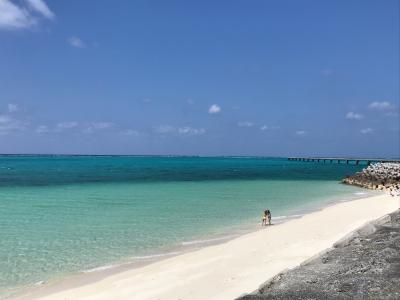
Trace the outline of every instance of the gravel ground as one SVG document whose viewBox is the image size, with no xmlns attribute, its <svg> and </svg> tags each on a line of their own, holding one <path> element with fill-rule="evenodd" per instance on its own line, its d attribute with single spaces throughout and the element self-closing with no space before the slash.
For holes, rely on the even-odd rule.
<svg viewBox="0 0 400 300">
<path fill-rule="evenodd" d="M 269 281 L 255 293 L 237 298 L 241 300 L 290 299 L 400 299 L 400 209 L 386 217 L 366 225 L 356 232 L 336 243 L 332 249 L 292 270 L 279 274 Z"/>
</svg>

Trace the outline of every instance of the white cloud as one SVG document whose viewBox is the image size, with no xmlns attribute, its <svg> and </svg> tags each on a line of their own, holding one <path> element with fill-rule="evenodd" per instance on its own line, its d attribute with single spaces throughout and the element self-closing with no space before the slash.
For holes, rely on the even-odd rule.
<svg viewBox="0 0 400 300">
<path fill-rule="evenodd" d="M 201 135 L 205 133 L 205 129 L 201 128 L 197 129 L 198 128 L 186 127 L 180 127 L 182 128 L 178 128 L 178 133 L 182 135 Z"/>
<path fill-rule="evenodd" d="M 186 101 L 187 104 L 192 105 L 194 104 L 194 100 L 191 98 L 187 98 Z"/>
<path fill-rule="evenodd" d="M 29 122 L 18 120 L 8 115 L 0 115 L 0 135 L 6 135 L 13 132 L 25 130 Z"/>
<path fill-rule="evenodd" d="M 7 107 L 8 108 L 8 112 L 10 113 L 17 112 L 19 109 L 18 105 L 16 104 L 9 103 Z"/>
<path fill-rule="evenodd" d="M 58 123 L 54 126 L 50 127 L 47 125 L 40 125 L 36 127 L 35 132 L 39 134 L 50 133 L 58 133 L 75 128 L 76 127 L 80 124 L 79 123 L 74 121 L 69 121 L 67 122 L 60 122 Z"/>
<path fill-rule="evenodd" d="M 39 134 L 47 133 L 50 132 L 50 128 L 49 130 L 48 126 L 44 125 L 40 125 L 36 127 L 35 132 Z"/>
<path fill-rule="evenodd" d="M 172 132 L 176 130 L 175 129 L 173 126 L 167 125 L 161 125 L 155 128 L 155 132 L 161 134 L 167 134 Z"/>
<path fill-rule="evenodd" d="M 108 122 L 92 122 L 94 123 L 90 123 L 86 128 L 84 128 L 82 132 L 88 134 L 90 134 L 96 131 L 108 129 L 114 127 L 114 123 Z"/>
<path fill-rule="evenodd" d="M 74 128 L 78 126 L 78 122 L 72 121 L 68 121 L 70 122 L 61 122 L 56 125 L 56 129 L 57 131 L 61 131 L 66 129 L 70 129 Z"/>
<path fill-rule="evenodd" d="M 238 122 L 238 126 L 241 127 L 251 127 L 255 124 L 254 123 L 247 121 L 241 121 L 243 122 Z"/>
<path fill-rule="evenodd" d="M 387 101 L 378 102 L 376 101 L 371 103 L 367 106 L 371 109 L 382 110 L 391 109 L 392 107 L 391 103 Z"/>
<path fill-rule="evenodd" d="M 353 112 L 348 112 L 345 117 L 347 118 L 345 119 L 359 120 L 364 118 L 364 116 L 360 114 Z"/>
<path fill-rule="evenodd" d="M 36 24 L 36 20 L 32 17 L 26 8 L 19 7 L 11 2 L 7 0 L 0 0 L 0 29 L 15 29 L 26 28 Z"/>
<path fill-rule="evenodd" d="M 176 135 L 189 136 L 201 135 L 205 133 L 205 129 L 201 128 L 193 128 L 188 126 L 180 127 L 176 127 L 168 125 L 162 125 L 160 126 L 155 128 L 155 132 L 159 134 L 165 135 L 168 134 Z"/>
<path fill-rule="evenodd" d="M 32 27 L 38 24 L 38 20 L 42 17 L 49 19 L 54 19 L 55 15 L 48 7 L 44 1 L 40 0 L 25 0 L 25 4 L 21 3 L 19 6 L 15 4 L 9 0 L 0 0 L 0 29 L 10 29 L 8 30 L 17 29 L 24 29 Z"/>
<path fill-rule="evenodd" d="M 95 129 L 99 130 L 104 129 L 110 128 L 114 126 L 114 124 L 110 122 L 93 122 L 91 126 Z"/>
<path fill-rule="evenodd" d="M 264 131 L 269 130 L 276 130 L 280 129 L 280 126 L 270 126 L 264 125 L 260 127 L 260 130 Z"/>
<path fill-rule="evenodd" d="M 373 130 L 372 128 L 363 128 L 365 129 L 361 129 L 360 132 L 363 134 L 370 134 L 374 131 Z"/>
<path fill-rule="evenodd" d="M 307 131 L 303 130 L 298 130 L 297 132 L 296 130 L 296 135 L 301 136 L 303 136 L 307 134 Z"/>
<path fill-rule="evenodd" d="M 44 1 L 40 0 L 26 0 L 26 1 L 31 8 L 41 14 L 45 17 L 49 19 L 53 19 L 55 17 L 54 13 L 50 10 Z"/>
<path fill-rule="evenodd" d="M 221 112 L 221 107 L 219 105 L 215 104 L 214 104 L 210 106 L 209 111 L 210 114 L 217 114 Z"/>
<path fill-rule="evenodd" d="M 79 38 L 75 36 L 73 36 L 67 39 L 67 40 L 69 44 L 73 47 L 78 48 L 83 48 L 85 47 L 85 43 Z"/>
</svg>

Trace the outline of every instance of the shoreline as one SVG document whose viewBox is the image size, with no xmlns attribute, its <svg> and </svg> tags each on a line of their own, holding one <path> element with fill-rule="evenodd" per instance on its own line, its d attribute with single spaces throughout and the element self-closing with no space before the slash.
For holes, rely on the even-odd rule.
<svg viewBox="0 0 400 300">
<path fill-rule="evenodd" d="M 173 257 L 200 250 L 204 248 L 225 243 L 244 235 L 261 230 L 260 221 L 258 217 L 254 217 L 251 219 L 244 220 L 229 227 L 221 228 L 213 233 L 207 233 L 194 236 L 175 244 L 155 249 L 155 251 L 149 251 L 130 256 L 118 261 L 111 261 L 100 265 L 82 269 L 77 271 L 41 279 L 26 285 L 15 288 L 8 293 L 0 295 L 0 299 L 18 299 L 23 296 L 45 289 L 47 294 L 50 291 L 57 290 L 56 287 L 71 283 L 75 286 L 80 286 L 86 284 L 95 282 L 116 274 L 145 266 Z M 281 211 L 279 215 L 273 216 L 272 220 L 274 225 L 278 225 L 301 217 L 307 214 L 324 209 L 326 207 L 340 203 L 381 194 L 380 191 L 365 190 L 358 187 L 354 187 L 353 191 L 346 194 L 325 196 L 316 202 L 304 203 L 287 211 Z"/>
<path fill-rule="evenodd" d="M 39 277 L 27 284 L 10 288 L 0 295 L 0 299 L 12 299 L 44 289 L 47 291 L 53 291 L 54 286 L 64 285 L 65 282 L 69 283 L 74 282 L 74 286 L 95 282 L 109 276 L 133 269 L 145 266 L 159 261 L 214 245 L 225 243 L 233 239 L 241 236 L 261 229 L 259 216 L 240 220 L 236 220 L 229 226 L 221 227 L 211 232 L 206 232 L 188 237 L 172 244 L 152 249 L 139 253 L 134 253 L 119 260 L 110 261 L 106 261 L 100 264 L 84 267 L 69 273 L 61 273 L 50 276 L 43 276 Z M 305 203 L 301 203 L 291 208 L 278 211 L 273 211 L 273 224 L 279 224 L 300 217 L 305 214 L 322 209 L 327 206 L 333 205 L 338 202 L 349 201 L 363 197 L 367 197 L 381 193 L 378 191 L 370 191 L 361 189 L 358 187 L 352 187 L 347 193 L 330 194 L 318 193 L 321 197 L 316 201 L 309 201 Z"/>
<path fill-rule="evenodd" d="M 232 299 L 246 293 L 252 292 L 267 279 L 288 268 L 292 268 L 329 247 L 340 238 L 367 222 L 389 213 L 399 207 L 398 200 L 386 195 L 369 196 L 363 198 L 337 201 L 315 211 L 309 212 L 299 218 L 291 219 L 278 225 L 264 228 L 237 236 L 228 237 L 222 241 L 211 241 L 211 245 L 207 244 L 200 248 L 182 253 L 178 253 L 150 262 L 144 260 L 111 269 L 100 269 L 105 267 L 99 267 L 100 271 L 87 272 L 69 277 L 57 282 L 49 282 L 10 297 L 9 299 L 77 299 L 83 298 L 106 299 L 115 294 L 124 291 L 121 297 L 140 299 L 174 299 L 178 298 L 185 299 Z M 301 229 L 306 225 L 315 231 L 309 219 L 319 219 L 320 222 L 329 219 L 322 226 L 332 227 L 332 211 L 341 211 L 347 216 L 345 224 L 321 241 L 310 236 L 319 245 L 309 245 L 310 241 L 299 240 L 299 234 L 304 239 L 310 238 Z M 278 246 L 292 248 L 297 244 L 300 248 L 295 258 L 283 259 Z M 266 269 L 258 264 L 254 257 L 259 255 L 270 261 L 270 266 Z M 176 279 L 171 282 L 161 275 L 167 273 L 175 274 Z M 347 210 L 354 206 L 366 213 L 352 213 Z M 207 286 L 214 285 L 214 281 L 226 286 L 221 292 L 219 286 L 212 288 Z M 223 272 L 214 270 L 216 264 L 221 266 Z M 127 282 L 120 288 L 115 288 L 116 283 Z M 299 232 L 294 237 L 288 228 Z M 242 257 L 246 257 L 252 261 L 251 266 Z M 252 251 L 246 250 L 246 246 L 255 247 Z M 263 247 L 276 250 L 268 251 L 262 251 Z M 176 284 L 179 278 L 185 284 Z M 203 277 L 210 277 L 215 278 L 207 281 Z M 324 232 L 319 232 L 317 236 L 324 236 Z M 241 276 L 244 271 L 249 276 Z M 383 200 L 386 205 L 379 205 Z M 273 242 L 266 243 L 268 239 Z M 199 292 L 194 293 L 193 289 Z M 202 275 L 198 275 L 200 270 Z"/>
<path fill-rule="evenodd" d="M 235 229 L 229 231 L 225 230 L 215 234 L 198 236 L 192 240 L 184 241 L 179 244 L 167 247 L 161 248 L 156 252 L 130 257 L 128 260 L 119 261 L 84 270 L 37 282 L 27 286 L 19 287 L 14 293 L 5 296 L 4 300 L 23 299 L 30 299 L 32 293 L 42 295 L 41 289 L 45 289 L 44 295 L 50 294 L 53 290 L 57 291 L 60 286 L 72 286 L 77 287 L 96 282 L 113 275 L 152 264 L 170 258 L 200 250 L 208 247 L 225 243 L 242 236 L 251 233 L 256 232 L 263 229 L 258 222 L 254 223 L 248 221 L 238 225 L 234 225 Z M 295 214 L 283 215 L 279 215 L 273 218 L 274 221 L 272 225 L 279 225 L 301 217 L 311 212 L 317 211 L 340 202 L 352 201 L 363 197 L 373 197 L 373 193 L 357 192 L 348 195 L 356 195 L 356 197 L 348 200 L 329 199 L 326 203 L 318 203 L 295 210 Z"/>
</svg>

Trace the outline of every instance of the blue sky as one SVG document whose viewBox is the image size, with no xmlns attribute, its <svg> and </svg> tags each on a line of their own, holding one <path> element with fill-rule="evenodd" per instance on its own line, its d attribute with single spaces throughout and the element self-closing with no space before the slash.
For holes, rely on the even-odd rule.
<svg viewBox="0 0 400 300">
<path fill-rule="evenodd" d="M 0 153 L 165 154 L 204 155 L 257 155 L 280 156 L 294 155 L 399 157 L 399 130 L 399 0 L 321 1 L 315 0 L 267 1 L 115 1 L 0 0 Z"/>
</svg>

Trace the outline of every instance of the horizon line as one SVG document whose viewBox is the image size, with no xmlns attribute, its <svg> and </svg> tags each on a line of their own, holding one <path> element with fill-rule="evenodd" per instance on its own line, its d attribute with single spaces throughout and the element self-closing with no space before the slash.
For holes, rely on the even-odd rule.
<svg viewBox="0 0 400 300">
<path fill-rule="evenodd" d="M 398 157 L 379 157 L 347 156 L 349 157 L 343 156 L 338 157 L 332 156 L 280 156 L 258 155 L 200 155 L 192 154 L 194 155 L 174 154 L 75 154 L 71 154 L 63 153 L 59 154 L 55 153 L 0 153 L 0 156 L 85 156 L 112 157 L 196 157 L 200 158 L 207 157 L 227 157 L 234 158 L 238 157 L 265 158 L 282 158 L 286 159 L 293 158 L 301 158 L 332 159 L 364 159 L 375 160 L 384 159 L 389 160 L 391 159 L 396 160 L 400 160 L 400 156 Z"/>
</svg>

